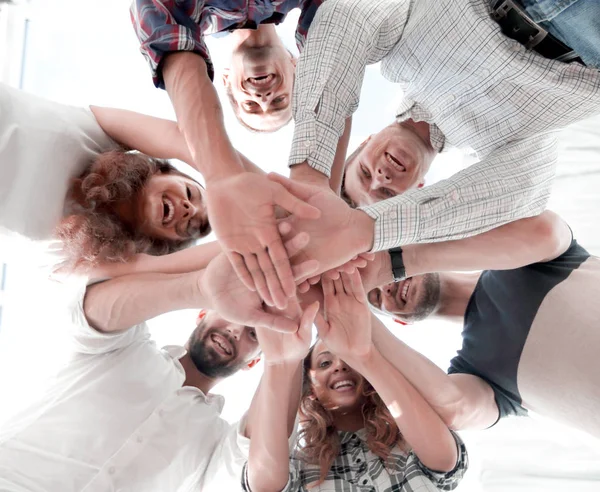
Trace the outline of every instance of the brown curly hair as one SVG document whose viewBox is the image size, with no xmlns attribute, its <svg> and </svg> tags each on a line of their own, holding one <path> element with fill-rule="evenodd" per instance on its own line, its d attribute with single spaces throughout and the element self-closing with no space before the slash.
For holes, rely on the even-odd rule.
<svg viewBox="0 0 600 492">
<path fill-rule="evenodd" d="M 315 345 L 314 343 L 303 362 L 303 374 L 302 393 L 299 410 L 301 424 L 302 428 L 299 434 L 299 456 L 304 462 L 320 466 L 320 481 L 311 486 L 317 486 L 324 481 L 330 468 L 335 459 L 339 455 L 341 446 L 339 436 L 334 424 L 333 414 L 314 398 L 310 378 L 311 360 Z M 396 423 L 384 402 L 367 380 L 363 379 L 361 385 L 363 398 L 362 411 L 367 438 L 367 445 L 372 452 L 385 462 L 388 458 L 393 447 L 399 445 L 406 450 L 406 444 Z"/>
<path fill-rule="evenodd" d="M 100 154 L 90 165 L 81 176 L 72 181 L 67 197 L 67 207 L 70 213 L 62 219 L 55 231 L 55 236 L 63 242 L 63 250 L 67 258 L 66 262 L 74 266 L 94 266 L 102 262 L 110 262 L 125 261 L 134 254 L 143 253 L 154 255 L 164 255 L 184 248 L 193 243 L 193 239 L 179 241 L 150 237 L 140 233 L 120 218 L 115 211 L 115 205 L 123 201 L 132 200 L 155 174 L 182 174 L 166 161 L 152 158 L 137 152 L 115 150 Z M 210 230 L 208 226 L 203 232 L 205 236 Z"/>
</svg>

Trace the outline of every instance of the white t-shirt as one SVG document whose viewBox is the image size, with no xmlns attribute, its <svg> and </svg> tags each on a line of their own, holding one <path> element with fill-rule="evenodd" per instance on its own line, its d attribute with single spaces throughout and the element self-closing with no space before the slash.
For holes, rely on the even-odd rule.
<svg viewBox="0 0 600 492">
<path fill-rule="evenodd" d="M 64 203 L 70 179 L 79 176 L 99 153 L 116 148 L 117 144 L 103 132 L 90 110 L 69 106 L 46 100 L 4 85 L 0 83 L 0 233 L 15 233 L 34 240 L 49 239 L 64 213 Z"/>
<path fill-rule="evenodd" d="M 182 386 L 186 375 L 178 359 L 186 352 L 182 347 L 166 347 L 160 351 L 151 339 L 145 323 L 117 334 L 101 334 L 88 325 L 83 310 L 83 288 L 78 291 L 69 308 L 74 346 L 73 354 L 49 386 L 42 400 L 10 421 L 0 429 L 0 491 L 21 492 L 103 492 L 112 491 L 169 492 L 194 483 L 198 491 L 218 474 L 239 481 L 243 465 L 248 456 L 249 440 L 241 435 L 237 425 L 231 425 L 220 417 L 224 399 L 217 395 L 206 395 L 195 387 Z"/>
</svg>

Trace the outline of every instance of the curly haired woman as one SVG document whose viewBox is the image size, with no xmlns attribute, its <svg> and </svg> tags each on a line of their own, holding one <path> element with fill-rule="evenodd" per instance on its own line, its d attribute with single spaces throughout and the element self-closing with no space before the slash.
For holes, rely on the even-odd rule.
<svg viewBox="0 0 600 492">
<path fill-rule="evenodd" d="M 129 261 L 137 270 L 174 272 L 190 266 L 187 262 L 191 259 L 194 267 L 202 268 L 207 261 L 198 258 L 198 251 L 160 262 L 154 257 L 183 249 L 210 232 L 203 188 L 197 181 L 176 169 L 164 159 L 171 158 L 191 162 L 187 146 L 175 122 L 123 110 L 96 107 L 78 108 L 52 102 L 0 84 L 0 233 L 16 234 L 35 241 L 60 238 L 67 265 L 99 268 L 110 275 L 120 271 L 125 273 L 124 262 Z M 201 247 L 209 260 L 219 251 L 218 244 Z M 260 172 L 255 166 L 242 157 L 247 168 Z M 140 152 L 124 151 L 137 148 Z"/>
<path fill-rule="evenodd" d="M 406 492 L 417 490 L 452 490 L 458 485 L 468 465 L 466 449 L 459 437 L 451 431 L 415 388 L 381 355 L 371 340 L 371 316 L 359 274 L 356 270 L 353 274 L 342 273 L 338 280 L 322 279 L 326 318 L 317 315 L 316 323 L 320 338 L 309 351 L 310 331 L 291 335 L 256 329 L 265 360 L 265 370 L 258 398 L 260 418 L 252 430 L 249 460 L 246 465 L 242 481 L 244 490 L 253 492 L 321 490 L 357 491 L 362 490 Z M 303 359 L 303 387 L 300 403 L 301 430 L 292 457 L 288 459 L 287 396 L 299 372 L 297 368 Z"/>
</svg>

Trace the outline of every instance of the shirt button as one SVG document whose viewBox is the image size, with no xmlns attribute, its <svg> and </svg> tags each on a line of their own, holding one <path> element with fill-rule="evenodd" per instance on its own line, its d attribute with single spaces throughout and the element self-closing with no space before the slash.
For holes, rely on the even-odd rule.
<svg viewBox="0 0 600 492">
<path fill-rule="evenodd" d="M 456 202 L 457 201 L 459 200 L 459 194 L 457 190 L 454 190 L 451 194 L 451 196 L 452 200 Z"/>
<path fill-rule="evenodd" d="M 365 478 L 362 483 L 364 484 L 362 485 L 366 485 L 368 482 L 367 478 L 366 480 Z"/>
<path fill-rule="evenodd" d="M 160 417 L 164 417 L 165 411 L 161 409 L 161 410 L 158 411 L 159 418 Z"/>
<path fill-rule="evenodd" d="M 311 142 L 309 141 L 305 141 L 304 144 L 305 147 L 308 148 L 311 146 Z"/>
<path fill-rule="evenodd" d="M 144 439 L 143 438 L 142 436 L 138 436 L 136 439 L 136 440 L 138 443 L 142 443 Z"/>
<path fill-rule="evenodd" d="M 114 466 L 112 466 L 108 469 L 108 473 L 112 475 L 114 474 L 116 470 Z"/>
<path fill-rule="evenodd" d="M 481 73 L 482 77 L 487 77 L 489 74 L 490 73 L 489 70 L 486 69 L 482 69 L 480 73 Z"/>
<path fill-rule="evenodd" d="M 448 96 L 447 101 L 450 103 L 455 101 L 456 100 L 456 96 L 453 94 L 452 94 Z"/>
</svg>

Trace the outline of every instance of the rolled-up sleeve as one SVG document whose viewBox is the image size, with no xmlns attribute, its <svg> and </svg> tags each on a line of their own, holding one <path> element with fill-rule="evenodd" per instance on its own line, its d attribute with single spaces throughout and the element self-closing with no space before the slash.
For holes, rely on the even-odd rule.
<svg viewBox="0 0 600 492">
<path fill-rule="evenodd" d="M 454 469 L 448 472 L 441 472 L 430 469 L 421 462 L 413 452 L 409 454 L 406 465 L 405 476 L 407 479 L 406 486 L 401 489 L 406 492 L 415 490 L 419 490 L 421 476 L 425 475 L 439 490 L 448 491 L 454 490 L 458 486 L 464 475 L 468 467 L 468 456 L 465 444 L 457 434 L 451 431 L 457 446 L 457 461 Z"/>
<path fill-rule="evenodd" d="M 409 2 L 405 0 L 385 0 L 367 3 L 363 0 L 329 0 L 319 7 L 308 33 L 307 41 L 298 63 L 293 98 L 293 110 L 295 122 L 295 131 L 289 161 L 290 166 L 306 162 L 315 169 L 329 177 L 338 141 L 343 132 L 345 121 L 357 108 L 366 65 L 378 62 L 391 50 L 401 37 L 407 17 Z"/>
<path fill-rule="evenodd" d="M 161 71 L 161 64 L 165 56 L 170 53 L 180 51 L 188 51 L 197 53 L 205 60 L 211 81 L 214 76 L 214 70 L 199 23 L 204 7 L 204 1 L 148 0 L 134 0 L 130 8 L 131 19 L 137 36 L 140 42 L 140 50 L 147 60 L 150 66 L 154 83 L 157 87 L 165 89 Z"/>
<path fill-rule="evenodd" d="M 549 198 L 556 167 L 558 152 L 556 134 L 551 132 L 513 142 L 497 149 L 479 162 L 449 178 L 426 188 L 408 191 L 403 194 L 360 209 L 375 220 L 373 251 L 381 251 L 408 244 L 456 240 L 479 234 L 512 221 L 540 214 L 545 208 Z"/>
</svg>

